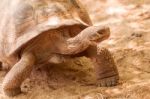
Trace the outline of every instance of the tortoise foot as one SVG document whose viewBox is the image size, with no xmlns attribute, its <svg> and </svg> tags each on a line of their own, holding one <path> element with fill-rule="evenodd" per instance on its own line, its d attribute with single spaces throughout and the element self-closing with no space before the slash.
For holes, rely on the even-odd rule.
<svg viewBox="0 0 150 99">
<path fill-rule="evenodd" d="M 15 88 L 11 89 L 5 89 L 3 90 L 5 95 L 9 96 L 10 97 L 16 96 L 17 95 L 21 93 L 21 88 Z"/>
</svg>

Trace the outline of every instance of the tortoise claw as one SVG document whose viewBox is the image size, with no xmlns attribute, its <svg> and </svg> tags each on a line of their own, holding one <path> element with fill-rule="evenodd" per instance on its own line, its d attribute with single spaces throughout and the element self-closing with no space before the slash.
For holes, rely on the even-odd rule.
<svg viewBox="0 0 150 99">
<path fill-rule="evenodd" d="M 117 75 L 115 76 L 106 78 L 97 80 L 97 81 L 96 85 L 100 87 L 109 87 L 116 86 L 117 85 L 119 80 L 119 76 Z"/>
</svg>

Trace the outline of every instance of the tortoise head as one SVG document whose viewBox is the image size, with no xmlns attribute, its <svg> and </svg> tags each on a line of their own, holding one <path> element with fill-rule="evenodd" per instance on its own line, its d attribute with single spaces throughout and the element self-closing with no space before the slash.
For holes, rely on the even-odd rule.
<svg viewBox="0 0 150 99">
<path fill-rule="evenodd" d="M 92 34 L 89 38 L 90 41 L 93 42 L 97 42 L 97 43 L 102 41 L 106 39 L 110 36 L 110 31 L 109 27 L 108 27 L 94 26 L 92 30 Z"/>
</svg>

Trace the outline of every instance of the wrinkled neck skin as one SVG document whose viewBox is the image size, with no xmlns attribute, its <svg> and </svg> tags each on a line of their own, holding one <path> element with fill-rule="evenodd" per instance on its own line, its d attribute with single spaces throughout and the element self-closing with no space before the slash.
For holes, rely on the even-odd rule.
<svg viewBox="0 0 150 99">
<path fill-rule="evenodd" d="M 69 30 L 68 28 L 64 28 L 47 31 L 43 33 L 26 44 L 26 46 L 24 46 L 20 52 L 22 53 L 26 52 L 30 52 L 34 54 L 36 58 L 37 62 L 35 63 L 44 63 L 48 61 L 48 60 L 52 63 L 61 63 L 65 61 L 66 57 L 64 58 L 64 56 L 67 56 L 68 59 L 69 57 L 69 56 L 78 54 L 78 53 L 82 52 L 88 48 L 91 45 L 97 46 L 97 42 L 98 43 L 100 42 L 91 41 L 90 39 L 93 34 L 102 34 L 97 32 L 98 31 L 101 29 L 97 29 L 97 31 L 91 31 L 89 33 L 88 29 L 93 29 L 93 27 L 88 27 L 83 30 L 78 30 L 78 32 L 76 28 L 74 29 L 76 30 L 71 30 L 74 28 L 72 28 Z M 106 39 L 107 33 L 106 34 L 99 36 L 103 38 L 97 38 L 102 40 L 105 39 Z M 71 36 L 71 31 L 77 31 L 77 34 L 73 36 Z M 21 54 L 20 54 L 17 56 L 21 56 Z"/>
</svg>

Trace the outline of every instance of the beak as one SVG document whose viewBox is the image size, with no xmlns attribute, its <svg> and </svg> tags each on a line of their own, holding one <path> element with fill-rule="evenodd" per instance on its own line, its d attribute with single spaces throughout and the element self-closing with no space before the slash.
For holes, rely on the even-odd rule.
<svg viewBox="0 0 150 99">
<path fill-rule="evenodd" d="M 102 27 L 98 26 L 99 29 L 99 27 L 102 28 L 98 30 L 96 34 L 96 38 L 98 39 L 92 40 L 93 41 L 97 43 L 99 43 L 103 41 L 104 40 L 108 39 L 110 36 L 110 31 L 109 27 Z"/>
</svg>

